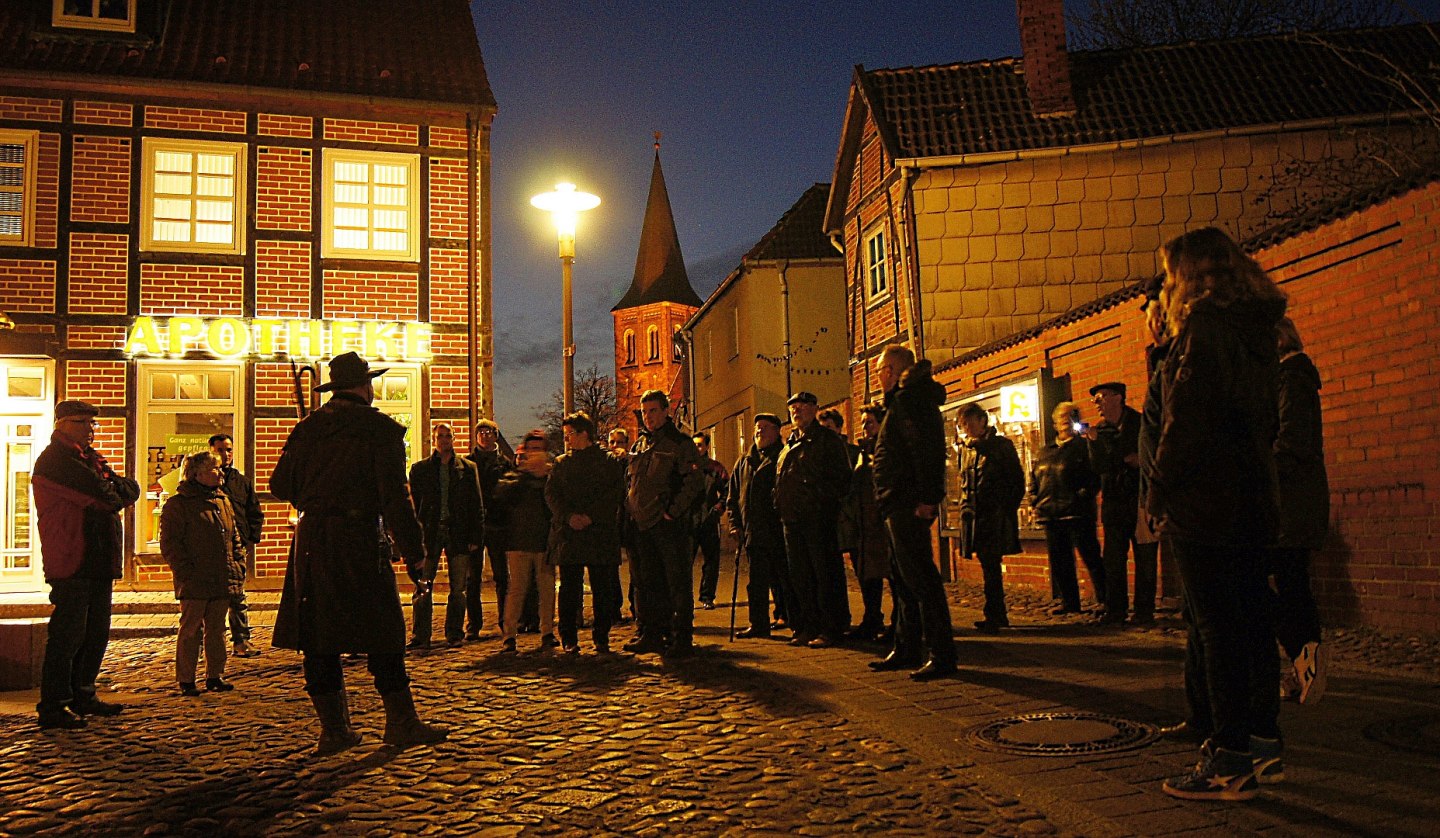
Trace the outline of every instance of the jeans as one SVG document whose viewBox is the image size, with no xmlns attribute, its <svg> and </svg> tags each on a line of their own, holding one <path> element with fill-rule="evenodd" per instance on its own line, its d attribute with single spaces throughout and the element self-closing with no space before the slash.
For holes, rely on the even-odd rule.
<svg viewBox="0 0 1440 838">
<path fill-rule="evenodd" d="M 662 520 L 650 528 L 636 532 L 632 569 L 638 580 L 636 593 L 643 636 L 657 639 L 670 636 L 678 643 L 689 643 L 693 636 L 694 601 L 693 596 L 693 548 L 688 530 L 681 522 Z"/>
<path fill-rule="evenodd" d="M 699 525 L 695 532 L 696 549 L 703 557 L 699 590 L 699 599 L 703 602 L 714 602 L 717 591 L 720 565 L 721 543 L 717 519 Z"/>
<path fill-rule="evenodd" d="M 1269 555 L 1269 573 L 1273 575 L 1274 590 L 1275 633 L 1278 641 L 1291 659 L 1297 658 L 1307 643 L 1321 641 L 1321 628 L 1317 606 L 1312 593 L 1309 575 L 1310 550 L 1303 548 L 1274 548 Z"/>
<path fill-rule="evenodd" d="M 1136 616 L 1147 617 L 1153 616 L 1156 596 L 1158 543 L 1142 544 L 1135 540 L 1138 509 L 1132 502 L 1130 510 L 1102 516 L 1104 535 L 1104 574 L 1107 582 L 1102 600 L 1105 604 L 1107 614 L 1124 617 L 1129 610 L 1127 560 L 1133 544 L 1135 571 L 1134 612 Z"/>
<path fill-rule="evenodd" d="M 314 696 L 335 694 L 344 689 L 343 671 L 339 654 L 320 654 L 305 652 L 303 656 L 303 669 L 307 693 Z M 391 653 L 372 653 L 367 656 L 367 667 L 373 677 L 376 690 L 382 696 L 407 688 L 410 682 L 406 670 L 403 652 Z"/>
<path fill-rule="evenodd" d="M 42 672 L 41 693 L 37 711 L 57 711 L 73 701 L 94 698 L 96 681 L 109 641 L 113 579 L 70 578 L 50 581 L 50 601 L 54 607 L 48 625 L 48 636 Z"/>
<path fill-rule="evenodd" d="M 488 555 L 496 594 L 497 608 L 496 626 L 503 625 L 503 614 L 508 592 L 508 565 L 502 537 L 487 532 L 485 536 L 484 554 Z M 478 634 L 483 625 L 482 593 L 484 556 L 475 558 L 465 586 L 465 603 L 468 632 Z"/>
<path fill-rule="evenodd" d="M 1074 610 L 1080 610 L 1081 600 L 1075 562 L 1075 551 L 1079 552 L 1090 576 L 1097 599 L 1104 604 L 1108 574 L 1102 564 L 1100 543 L 1095 534 L 1095 523 L 1093 519 L 1071 519 L 1046 522 L 1044 526 L 1052 582 L 1064 606 Z"/>
<path fill-rule="evenodd" d="M 1197 654 L 1200 660 L 1186 663 L 1202 674 L 1213 726 L 1212 740 L 1219 748 L 1248 753 L 1250 735 L 1279 739 L 1279 662 L 1275 653 L 1270 594 L 1265 577 L 1265 555 L 1260 548 L 1222 546 L 1174 537 L 1170 541 L 1183 582 L 1193 637 L 1186 654 Z"/>
<path fill-rule="evenodd" d="M 237 645 L 248 642 L 252 634 L 249 619 L 248 603 L 243 587 L 238 593 L 231 595 L 228 599 L 229 626 L 231 642 Z M 247 556 L 247 568 L 254 567 L 255 549 L 256 545 L 250 544 L 246 546 Z"/>
<path fill-rule="evenodd" d="M 597 641 L 608 640 L 609 630 L 619 620 L 622 597 L 618 565 L 588 566 L 594 615 L 592 638 Z M 587 565 L 563 565 L 558 568 L 560 581 L 558 600 L 558 630 L 562 643 L 573 646 L 577 643 L 583 608 L 584 579 L 587 571 Z"/>
<path fill-rule="evenodd" d="M 830 510 L 803 521 L 786 521 L 783 526 L 794 602 L 786 602 L 788 622 L 797 632 L 834 637 L 842 635 L 851 627 L 847 585 L 843 558 L 838 546 L 836 512 Z"/>
<path fill-rule="evenodd" d="M 466 585 L 469 576 L 470 558 L 469 553 L 451 553 L 448 549 L 444 551 L 448 562 L 449 585 L 444 624 L 444 632 L 447 640 L 457 640 L 462 638 L 466 613 Z M 433 608 L 433 587 L 428 586 L 422 590 L 418 588 L 412 595 L 413 637 L 417 640 L 428 642 L 432 636 Z M 429 553 L 424 568 L 425 578 L 433 582 L 437 571 L 442 548 L 436 546 L 428 548 Z"/>
<path fill-rule="evenodd" d="M 938 664 L 953 666 L 956 660 L 952 623 L 942 579 L 934 560 L 930 537 L 930 521 L 919 518 L 909 511 L 885 516 L 885 525 L 891 541 L 893 566 L 902 585 L 896 587 L 896 604 L 900 614 L 897 620 L 895 649 L 902 657 L 918 652 L 922 645 L 929 648 L 929 657 Z"/>
<path fill-rule="evenodd" d="M 227 658 L 225 620 L 230 601 L 229 596 L 212 599 L 182 599 L 176 646 L 175 667 L 177 683 L 192 684 L 196 681 L 197 662 L 203 634 L 207 679 L 217 679 L 223 677 Z"/>
</svg>

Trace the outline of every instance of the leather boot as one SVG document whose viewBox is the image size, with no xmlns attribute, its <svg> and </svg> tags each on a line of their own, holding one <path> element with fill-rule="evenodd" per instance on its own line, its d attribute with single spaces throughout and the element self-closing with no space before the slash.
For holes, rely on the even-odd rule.
<svg viewBox="0 0 1440 838">
<path fill-rule="evenodd" d="M 325 756 L 346 750 L 359 744 L 362 739 L 361 735 L 353 729 L 350 723 L 347 693 L 343 689 L 336 693 L 325 695 L 311 695 L 311 699 L 322 726 L 321 735 L 315 753 L 316 757 Z"/>
<path fill-rule="evenodd" d="M 401 747 L 438 743 L 446 740 L 449 734 L 443 729 L 426 724 L 418 718 L 410 688 L 406 687 L 381 696 L 386 715 L 386 726 L 383 740 L 386 745 Z"/>
</svg>

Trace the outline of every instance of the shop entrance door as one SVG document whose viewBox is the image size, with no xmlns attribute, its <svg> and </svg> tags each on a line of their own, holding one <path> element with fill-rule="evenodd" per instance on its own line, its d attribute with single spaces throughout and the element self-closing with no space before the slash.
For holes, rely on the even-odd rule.
<svg viewBox="0 0 1440 838">
<path fill-rule="evenodd" d="M 34 462 L 49 441 L 53 400 L 53 362 L 36 359 L 0 359 L 0 592 L 41 591 L 45 590 L 30 476 Z"/>
</svg>

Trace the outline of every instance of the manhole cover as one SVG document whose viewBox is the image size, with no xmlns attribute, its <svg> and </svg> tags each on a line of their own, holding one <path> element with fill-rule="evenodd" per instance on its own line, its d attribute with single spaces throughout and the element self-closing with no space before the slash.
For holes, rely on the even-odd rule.
<svg viewBox="0 0 1440 838">
<path fill-rule="evenodd" d="M 1440 716 L 1432 715 L 1424 715 L 1377 721 L 1364 728 L 1363 735 L 1368 739 L 1399 750 L 1433 756 L 1440 756 Z"/>
<path fill-rule="evenodd" d="M 990 722 L 971 729 L 967 737 L 973 744 L 991 751 L 1034 756 L 1063 756 L 1120 751 L 1142 747 L 1158 738 L 1158 730 L 1150 725 L 1091 712 L 1030 714 Z"/>
</svg>

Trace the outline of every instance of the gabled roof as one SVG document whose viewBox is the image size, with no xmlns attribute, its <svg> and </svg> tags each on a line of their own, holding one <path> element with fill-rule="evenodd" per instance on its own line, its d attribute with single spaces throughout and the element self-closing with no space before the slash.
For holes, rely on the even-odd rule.
<svg viewBox="0 0 1440 838">
<path fill-rule="evenodd" d="M 1026 87 L 1022 57 L 944 65 L 872 70 L 856 67 L 836 169 L 836 193 L 846 191 L 865 111 L 873 114 L 884 150 L 894 159 L 930 158 L 1082 146 L 1314 120 L 1334 120 L 1414 111 L 1415 105 L 1388 81 L 1399 70 L 1427 86 L 1433 96 L 1440 88 L 1440 36 L 1424 24 L 1301 35 L 1278 35 L 1115 50 L 1069 52 L 1076 113 L 1065 117 L 1035 117 Z M 832 206 L 827 221 L 834 227 L 836 208 Z M 1356 70 L 1346 58 L 1376 74 Z"/>
<path fill-rule="evenodd" d="M 744 262 L 768 260 L 784 260 L 842 258 L 823 229 L 823 215 L 830 188 L 830 183 L 816 183 L 810 187 L 792 207 L 784 213 L 777 223 L 743 257 Z"/>
<path fill-rule="evenodd" d="M 699 308 L 702 302 L 688 280 L 659 156 L 659 147 L 657 141 L 648 197 L 632 283 L 627 292 L 613 308 L 611 312 L 661 302 L 671 302 Z"/>
<path fill-rule="evenodd" d="M 140 0 L 135 35 L 51 27 L 52 0 L 6 0 L 0 4 L 0 69 L 94 76 L 228 84 L 287 90 L 324 92 L 494 107 L 474 23 L 464 0 Z"/>
</svg>

